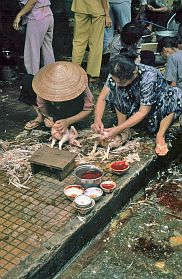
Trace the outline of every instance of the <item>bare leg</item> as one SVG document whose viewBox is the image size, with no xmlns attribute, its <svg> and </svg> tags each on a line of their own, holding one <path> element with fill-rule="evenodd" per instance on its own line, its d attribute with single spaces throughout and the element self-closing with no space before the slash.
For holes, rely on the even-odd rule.
<svg viewBox="0 0 182 279">
<path fill-rule="evenodd" d="M 43 122 L 43 118 L 38 109 L 38 107 L 34 106 L 33 107 L 33 108 L 37 114 L 36 120 L 40 122 Z"/>
<path fill-rule="evenodd" d="M 39 126 L 40 126 L 40 125 L 43 121 L 43 117 L 40 113 L 37 107 L 35 106 L 33 106 L 33 108 L 37 115 L 37 117 L 33 120 L 26 123 L 25 128 L 27 130 L 31 130 Z"/>
<path fill-rule="evenodd" d="M 158 132 L 156 136 L 156 144 L 155 151 L 157 155 L 162 156 L 166 155 L 168 152 L 169 151 L 165 140 L 165 136 L 166 132 L 170 126 L 172 122 L 174 117 L 174 113 L 171 113 L 163 119 L 162 120 L 160 123 L 160 126 Z"/>
<path fill-rule="evenodd" d="M 120 112 L 115 108 L 118 122 L 118 126 L 119 125 L 126 121 L 127 118 L 125 114 L 124 116 L 124 114 Z"/>
</svg>

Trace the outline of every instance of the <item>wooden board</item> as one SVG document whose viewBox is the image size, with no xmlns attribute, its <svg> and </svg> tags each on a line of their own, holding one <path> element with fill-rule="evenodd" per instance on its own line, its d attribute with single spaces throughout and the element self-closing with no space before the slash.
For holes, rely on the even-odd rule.
<svg viewBox="0 0 182 279">
<path fill-rule="evenodd" d="M 77 155 L 72 153 L 68 151 L 60 150 L 56 148 L 51 148 L 47 146 L 44 146 L 38 150 L 33 154 L 29 160 L 31 164 L 32 172 L 34 174 L 43 169 L 45 170 L 46 168 L 50 171 L 57 170 L 60 180 L 61 179 L 65 178 L 73 169 L 75 166 L 75 158 Z"/>
</svg>

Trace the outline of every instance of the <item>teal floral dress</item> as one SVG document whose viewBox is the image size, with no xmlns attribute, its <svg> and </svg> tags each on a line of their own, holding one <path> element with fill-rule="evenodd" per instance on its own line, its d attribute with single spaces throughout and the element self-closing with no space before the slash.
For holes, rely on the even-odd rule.
<svg viewBox="0 0 182 279">
<path fill-rule="evenodd" d="M 161 73 L 158 69 L 142 64 L 137 65 L 139 73 L 138 76 L 129 86 L 125 87 L 120 87 L 116 84 L 112 78 L 111 74 L 109 74 L 106 82 L 105 86 L 109 88 L 110 90 L 106 100 L 110 105 L 112 109 L 116 109 L 122 113 L 129 117 L 136 113 L 141 105 L 147 106 L 151 106 L 151 110 L 147 118 L 147 124 L 149 131 L 154 132 L 157 130 L 162 119 L 168 115 L 173 112 L 175 113 L 174 120 L 178 118 L 182 113 L 182 90 L 176 87 L 170 87 Z"/>
</svg>

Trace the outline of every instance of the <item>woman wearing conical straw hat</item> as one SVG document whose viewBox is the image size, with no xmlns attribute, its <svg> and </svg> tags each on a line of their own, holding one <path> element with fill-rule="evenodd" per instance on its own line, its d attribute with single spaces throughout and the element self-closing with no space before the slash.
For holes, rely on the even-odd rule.
<svg viewBox="0 0 182 279">
<path fill-rule="evenodd" d="M 37 102 L 40 113 L 45 117 L 44 121 L 47 127 L 52 127 L 54 121 L 54 126 L 60 133 L 64 133 L 70 125 L 80 121 L 87 117 L 92 112 L 93 108 L 93 96 L 88 86 L 88 80 L 87 75 L 85 71 L 82 67 L 75 63 L 71 62 L 62 61 L 46 65 L 36 74 L 33 80 L 32 85 L 34 91 L 37 95 Z"/>
</svg>

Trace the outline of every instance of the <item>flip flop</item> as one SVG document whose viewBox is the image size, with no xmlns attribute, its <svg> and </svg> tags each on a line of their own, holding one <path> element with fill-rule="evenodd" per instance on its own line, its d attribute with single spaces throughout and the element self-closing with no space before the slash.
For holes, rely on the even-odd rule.
<svg viewBox="0 0 182 279">
<path fill-rule="evenodd" d="M 165 156 L 168 152 L 169 150 L 167 144 L 162 145 L 158 144 L 156 145 L 156 149 L 159 148 L 159 152 L 157 154 L 157 152 L 155 153 L 159 156 Z"/>
<path fill-rule="evenodd" d="M 36 120 L 32 120 L 28 122 L 27 122 L 24 128 L 26 130 L 31 130 L 36 128 L 40 126 L 43 122 L 41 122 Z"/>
</svg>

